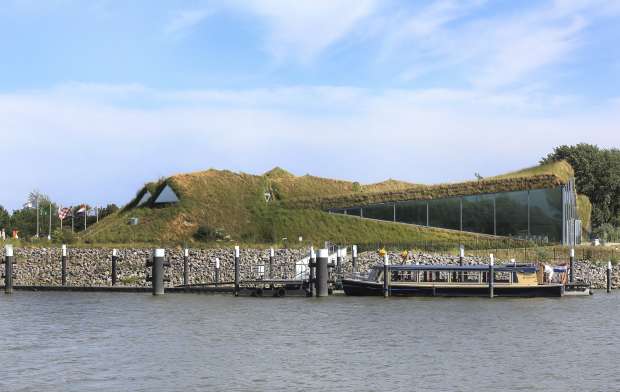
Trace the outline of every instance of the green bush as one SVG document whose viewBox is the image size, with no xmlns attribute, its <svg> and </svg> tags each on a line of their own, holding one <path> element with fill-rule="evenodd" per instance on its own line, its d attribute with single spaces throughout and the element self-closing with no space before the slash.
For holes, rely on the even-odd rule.
<svg viewBox="0 0 620 392">
<path fill-rule="evenodd" d="M 226 236 L 223 230 L 219 229 L 214 229 L 210 227 L 205 225 L 200 225 L 192 237 L 196 240 L 205 242 L 209 241 L 220 240 L 225 239 Z"/>
<path fill-rule="evenodd" d="M 53 231 L 52 236 L 52 241 L 56 243 L 67 244 L 73 244 L 77 242 L 77 236 L 70 230 L 72 229 L 67 229 L 59 230 L 61 229 L 57 229 Z"/>
</svg>

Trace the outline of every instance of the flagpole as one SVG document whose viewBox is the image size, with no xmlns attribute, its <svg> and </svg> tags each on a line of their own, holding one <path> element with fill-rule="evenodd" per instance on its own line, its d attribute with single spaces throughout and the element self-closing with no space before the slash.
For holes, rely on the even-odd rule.
<svg viewBox="0 0 620 392">
<path fill-rule="evenodd" d="M 48 235 L 48 240 L 51 240 L 51 236 L 52 220 L 52 204 L 50 200 L 49 209 L 49 218 Z"/>
<path fill-rule="evenodd" d="M 74 214 L 73 207 L 71 207 L 71 215 L 72 213 L 71 217 L 72 219 L 71 223 L 72 233 L 74 233 Z"/>
<path fill-rule="evenodd" d="M 39 238 L 39 197 L 37 194 L 36 199 L 36 213 L 37 217 L 36 222 L 37 225 L 36 230 L 36 237 Z"/>
<path fill-rule="evenodd" d="M 87 207 L 85 207 L 84 216 L 84 231 L 86 231 L 87 225 L 87 211 L 88 211 Z"/>
</svg>

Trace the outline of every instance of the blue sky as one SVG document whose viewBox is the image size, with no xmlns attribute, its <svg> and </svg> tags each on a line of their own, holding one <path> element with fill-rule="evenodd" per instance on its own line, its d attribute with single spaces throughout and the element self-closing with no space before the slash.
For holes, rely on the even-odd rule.
<svg viewBox="0 0 620 392">
<path fill-rule="evenodd" d="M 470 179 L 475 171 L 487 176 L 532 165 L 556 145 L 588 142 L 607 147 L 620 147 L 620 1 L 568 0 L 523 2 L 470 0 L 444 1 L 315 0 L 311 1 L 251 0 L 208 1 L 5 0 L 0 3 L 0 130 L 5 168 L 0 185 L 0 204 L 12 209 L 21 206 L 28 191 L 37 188 L 62 204 L 127 202 L 142 183 L 171 174 L 214 167 L 259 174 L 277 165 L 301 175 L 306 173 L 369 182 L 392 178 L 429 183 Z"/>
</svg>

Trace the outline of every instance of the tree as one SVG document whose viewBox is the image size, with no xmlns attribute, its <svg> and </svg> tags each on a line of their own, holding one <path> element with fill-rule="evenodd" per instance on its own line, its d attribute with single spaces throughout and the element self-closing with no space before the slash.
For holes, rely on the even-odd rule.
<svg viewBox="0 0 620 392">
<path fill-rule="evenodd" d="M 8 212 L 4 207 L 0 205 L 0 230 L 4 228 L 8 235 L 9 233 L 8 228 L 9 230 L 10 222 L 11 218 Z"/>
<path fill-rule="evenodd" d="M 542 164 L 565 159 L 573 168 L 575 172 L 575 183 L 578 192 L 588 196 L 593 205 L 592 218 L 592 223 L 594 227 L 607 223 L 617 226 L 620 226 L 620 149 L 601 149 L 597 146 L 583 143 L 573 146 L 563 145 L 558 147 L 551 153 L 541 160 Z"/>
</svg>

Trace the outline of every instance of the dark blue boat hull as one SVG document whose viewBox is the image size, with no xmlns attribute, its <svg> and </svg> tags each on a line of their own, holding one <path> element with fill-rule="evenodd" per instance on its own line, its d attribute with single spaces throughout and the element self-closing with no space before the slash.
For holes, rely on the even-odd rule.
<svg viewBox="0 0 620 392">
<path fill-rule="evenodd" d="M 489 297 L 489 289 L 486 287 L 465 287 L 461 286 L 451 287 L 428 287 L 412 285 L 400 285 L 396 286 L 390 286 L 390 296 L 413 296 L 436 297 Z M 563 285 L 538 285 L 540 286 L 504 287 L 494 287 L 494 297 L 561 297 L 563 294 Z M 383 289 L 382 284 L 355 280 L 342 279 L 344 294 L 351 296 L 383 296 Z"/>
</svg>

